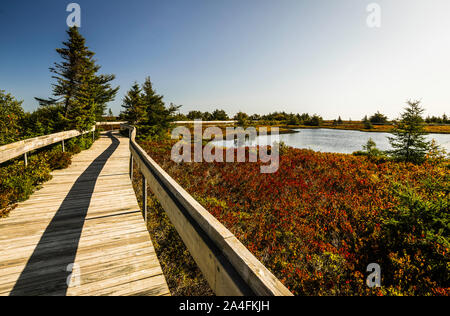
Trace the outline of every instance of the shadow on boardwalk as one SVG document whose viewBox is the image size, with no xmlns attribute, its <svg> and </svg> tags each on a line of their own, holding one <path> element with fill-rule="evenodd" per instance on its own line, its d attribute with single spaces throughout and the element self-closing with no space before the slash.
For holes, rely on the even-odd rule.
<svg viewBox="0 0 450 316">
<path fill-rule="evenodd" d="M 80 176 L 76 181 L 62 203 L 55 215 L 46 229 L 10 294 L 11 296 L 26 295 L 43 295 L 47 294 L 60 295 L 66 295 L 68 287 L 67 280 L 71 274 L 71 265 L 74 263 L 82 230 L 89 207 L 96 183 L 98 177 L 107 161 L 118 147 L 120 142 L 109 133 L 108 136 L 111 139 L 112 143 L 102 154 L 98 156 Z"/>
</svg>

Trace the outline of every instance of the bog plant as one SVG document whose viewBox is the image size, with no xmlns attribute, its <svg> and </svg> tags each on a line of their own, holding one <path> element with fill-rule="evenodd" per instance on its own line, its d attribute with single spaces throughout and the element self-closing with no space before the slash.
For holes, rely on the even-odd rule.
<svg viewBox="0 0 450 316">
<path fill-rule="evenodd" d="M 426 155 L 430 148 L 430 143 L 426 141 L 425 136 L 427 133 L 425 132 L 424 121 L 422 117 L 424 110 L 421 106 L 419 101 L 408 101 L 407 106 L 401 115 L 399 121 L 395 123 L 395 126 L 392 132 L 393 137 L 388 138 L 393 149 L 389 152 L 391 156 L 400 161 L 403 161 L 419 163 L 424 161 Z"/>
<path fill-rule="evenodd" d="M 184 163 L 179 165 L 170 160 L 171 142 L 143 142 L 142 146 L 169 174 L 213 215 L 237 236 L 242 243 L 296 295 L 448 295 L 450 280 L 448 273 L 449 251 L 449 168 L 446 163 L 426 162 L 419 164 L 389 160 L 373 160 L 368 157 L 326 153 L 287 148 L 280 157 L 279 171 L 272 174 L 261 174 L 255 163 Z M 371 262 L 380 264 L 382 271 L 382 287 L 373 289 L 366 286 L 367 267 Z"/>
<path fill-rule="evenodd" d="M 0 166 L 0 217 L 7 216 L 11 210 L 15 207 L 18 202 L 28 199 L 33 192 L 43 183 L 51 179 L 51 170 L 64 169 L 70 166 L 72 155 L 89 148 L 93 145 L 92 137 L 81 136 L 72 139 L 66 143 L 66 152 L 62 152 L 62 145 L 56 145 L 49 149 L 44 149 L 30 155 L 27 167 L 22 160 L 18 159 L 5 163 Z"/>
</svg>

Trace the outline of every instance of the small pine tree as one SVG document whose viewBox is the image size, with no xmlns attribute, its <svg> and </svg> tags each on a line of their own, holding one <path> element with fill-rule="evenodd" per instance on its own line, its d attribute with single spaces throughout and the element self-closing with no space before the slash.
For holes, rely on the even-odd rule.
<svg viewBox="0 0 450 316">
<path fill-rule="evenodd" d="M 130 124 L 135 125 L 140 123 L 144 121 L 146 112 L 145 111 L 145 107 L 143 101 L 141 88 L 137 82 L 135 82 L 124 98 L 122 106 L 124 109 L 121 114 L 121 117 L 126 120 Z"/>
<path fill-rule="evenodd" d="M 249 119 L 249 117 L 246 113 L 242 112 L 238 112 L 234 117 L 234 121 L 235 119 L 237 121 L 237 125 L 243 127 L 247 127 Z"/>
<path fill-rule="evenodd" d="M 388 120 L 387 116 L 384 115 L 378 111 L 374 115 L 369 118 L 370 122 L 376 124 L 383 124 L 388 122 Z"/>
<path fill-rule="evenodd" d="M 429 151 L 426 156 L 427 160 L 434 163 L 440 163 L 446 159 L 447 157 L 447 152 L 444 147 L 439 146 L 435 139 L 432 139 L 431 143 L 430 141 Z"/>
<path fill-rule="evenodd" d="M 212 119 L 215 120 L 220 121 L 224 121 L 229 120 L 229 118 L 226 112 L 223 110 L 216 109 L 212 114 Z"/>
<path fill-rule="evenodd" d="M 363 145 L 363 149 L 367 154 L 370 157 L 377 157 L 382 155 L 382 151 L 379 150 L 376 146 L 375 140 L 374 142 L 372 138 L 369 138 L 368 143 L 367 141 L 366 145 Z"/>
<path fill-rule="evenodd" d="M 393 137 L 389 137 L 389 141 L 393 149 L 388 153 L 398 160 L 412 162 L 422 162 L 430 148 L 430 143 L 426 141 L 425 136 L 427 134 L 424 129 L 422 115 L 424 111 L 420 104 L 420 101 L 408 101 L 405 110 L 401 115 L 400 119 L 396 122 L 393 130 L 392 131 Z"/>
<path fill-rule="evenodd" d="M 171 103 L 169 107 L 166 107 L 163 101 L 163 96 L 157 94 L 153 87 L 150 77 L 147 77 L 142 87 L 142 100 L 145 111 L 145 118 L 139 128 L 140 132 L 140 137 L 164 137 L 172 125 L 175 120 L 175 113 L 181 108 Z"/>
</svg>

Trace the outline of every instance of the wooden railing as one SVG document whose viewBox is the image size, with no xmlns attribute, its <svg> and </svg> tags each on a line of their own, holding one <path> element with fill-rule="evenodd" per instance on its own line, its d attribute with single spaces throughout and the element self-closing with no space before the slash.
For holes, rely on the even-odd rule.
<svg viewBox="0 0 450 316">
<path fill-rule="evenodd" d="M 65 150 L 64 141 L 81 135 L 95 131 L 95 126 L 92 130 L 84 133 L 74 130 L 62 132 L 28 139 L 13 143 L 5 145 L 0 147 L 0 163 L 16 158 L 23 155 L 24 157 L 25 164 L 26 166 L 28 161 L 27 154 L 31 151 L 36 150 L 47 146 L 61 142 L 63 151 Z"/>
<path fill-rule="evenodd" d="M 254 295 L 261 296 L 291 296 L 292 294 L 261 262 L 257 260 L 239 240 L 204 208 L 158 165 L 135 141 L 136 129 L 128 125 L 122 125 L 121 129 L 129 129 L 131 158 L 130 163 L 130 176 L 132 176 L 134 162 L 143 176 L 143 195 L 145 218 L 147 218 L 147 184 L 155 195 L 167 214 L 172 223 L 212 289 L 217 295 L 226 296 Z"/>
<path fill-rule="evenodd" d="M 211 124 L 219 124 L 221 125 L 226 124 L 230 124 L 232 125 L 238 122 L 239 121 L 231 120 L 226 120 L 224 121 L 201 121 L 201 123 L 206 125 Z M 176 121 L 173 123 L 178 124 L 194 124 L 198 121 L 190 120 L 192 121 Z"/>
<path fill-rule="evenodd" d="M 96 126 L 113 126 L 125 124 L 128 122 L 122 121 L 118 122 L 120 121 L 114 122 L 116 121 L 112 121 L 108 122 L 98 122 L 97 121 Z"/>
</svg>

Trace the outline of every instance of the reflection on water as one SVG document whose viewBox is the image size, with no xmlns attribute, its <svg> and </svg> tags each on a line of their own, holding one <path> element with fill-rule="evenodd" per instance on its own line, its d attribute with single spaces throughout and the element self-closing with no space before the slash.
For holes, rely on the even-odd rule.
<svg viewBox="0 0 450 316">
<path fill-rule="evenodd" d="M 245 146 L 266 145 L 281 141 L 287 145 L 296 148 L 305 148 L 323 152 L 350 153 L 360 150 L 364 146 L 371 137 L 376 143 L 378 148 L 382 150 L 387 150 L 391 148 L 387 137 L 392 136 L 390 133 L 366 132 L 328 129 L 300 129 L 299 133 L 289 134 L 284 134 L 277 136 L 258 136 L 255 140 L 246 142 Z M 450 152 L 450 134 L 431 134 L 426 136 L 427 140 L 435 139 L 438 144 Z M 236 146 L 236 142 L 231 141 L 220 142 L 226 147 Z"/>
</svg>

